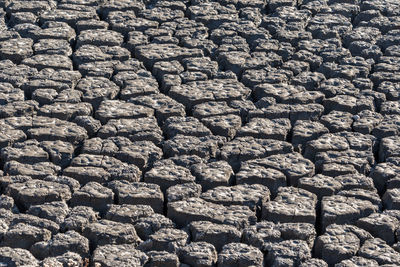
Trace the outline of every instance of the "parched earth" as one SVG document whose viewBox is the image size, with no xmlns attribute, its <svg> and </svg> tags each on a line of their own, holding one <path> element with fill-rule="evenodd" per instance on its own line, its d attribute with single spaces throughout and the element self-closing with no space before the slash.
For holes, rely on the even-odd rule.
<svg viewBox="0 0 400 267">
<path fill-rule="evenodd" d="M 70 266 L 117 267 L 121 266 L 204 267 L 290 266 L 307 267 L 400 266 L 400 0 L 98 0 L 0 0 L 0 266 Z"/>
</svg>

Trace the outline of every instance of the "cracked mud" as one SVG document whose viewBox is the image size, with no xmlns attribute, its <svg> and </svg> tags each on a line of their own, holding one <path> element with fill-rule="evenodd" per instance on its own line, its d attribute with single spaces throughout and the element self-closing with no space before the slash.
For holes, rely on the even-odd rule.
<svg viewBox="0 0 400 267">
<path fill-rule="evenodd" d="M 400 2 L 395 0 L 26 0 L 0 0 L 0 266 L 89 267 L 143 266 L 148 267 L 245 267 L 249 266 L 304 267 L 400 266 Z"/>
</svg>

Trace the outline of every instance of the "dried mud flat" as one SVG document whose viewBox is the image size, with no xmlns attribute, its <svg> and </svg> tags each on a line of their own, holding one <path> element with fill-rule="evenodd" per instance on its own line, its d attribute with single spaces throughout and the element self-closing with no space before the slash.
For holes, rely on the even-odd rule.
<svg viewBox="0 0 400 267">
<path fill-rule="evenodd" d="M 127 266 L 198 267 L 295 266 L 303 267 L 400 266 L 400 2 L 396 0 L 186 0 L 179 1 L 132 0 L 0 0 L 0 266 Z"/>
</svg>

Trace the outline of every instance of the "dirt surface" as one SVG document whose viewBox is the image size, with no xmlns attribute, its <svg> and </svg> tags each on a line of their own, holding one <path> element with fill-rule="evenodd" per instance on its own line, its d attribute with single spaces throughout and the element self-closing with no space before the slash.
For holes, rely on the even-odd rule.
<svg viewBox="0 0 400 267">
<path fill-rule="evenodd" d="M 36 0 L 0 0 L 0 266 L 82 266 L 245 267 L 249 266 L 300 267 L 400 266 L 400 2 L 395 0 Z"/>
</svg>

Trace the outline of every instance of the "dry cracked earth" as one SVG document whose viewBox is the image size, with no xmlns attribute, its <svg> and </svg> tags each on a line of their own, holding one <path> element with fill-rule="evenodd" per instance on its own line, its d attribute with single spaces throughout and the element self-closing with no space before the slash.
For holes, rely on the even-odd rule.
<svg viewBox="0 0 400 267">
<path fill-rule="evenodd" d="M 0 0 L 0 146 L 1 150 L 0 203 L 0 266 L 74 266 L 117 267 L 121 266 L 204 267 L 290 266 L 311 267 L 400 266 L 400 2 L 396 0 L 159 0 Z"/>
</svg>

